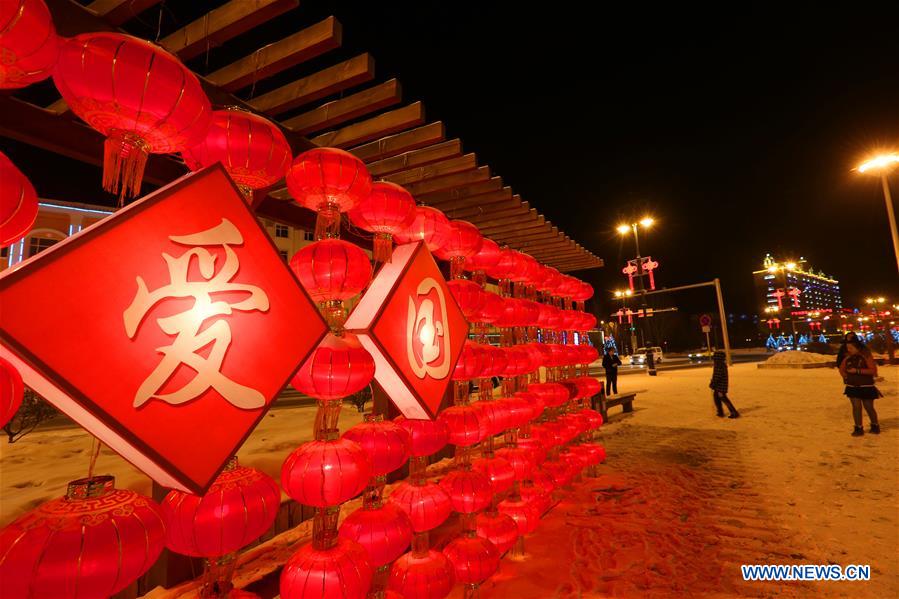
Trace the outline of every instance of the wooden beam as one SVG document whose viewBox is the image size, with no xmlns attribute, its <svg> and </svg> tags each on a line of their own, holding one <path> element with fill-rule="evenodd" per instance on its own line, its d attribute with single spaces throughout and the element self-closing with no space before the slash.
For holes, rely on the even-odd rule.
<svg viewBox="0 0 899 599">
<path fill-rule="evenodd" d="M 406 189 L 416 197 L 426 194 L 462 186 L 468 184 L 486 180 L 490 178 L 489 167 L 484 166 L 474 170 L 468 171 L 411 184 Z"/>
<path fill-rule="evenodd" d="M 527 242 L 531 242 L 551 238 L 558 234 L 558 228 L 554 226 L 550 229 L 537 231 L 526 231 L 522 232 L 496 235 L 489 235 L 496 240 L 501 240 L 509 244 L 517 247 L 521 247 L 525 246 Z"/>
<path fill-rule="evenodd" d="M 415 129 L 352 148 L 348 151 L 366 162 L 371 162 L 427 146 L 444 140 L 445 132 L 443 123 L 438 121 Z"/>
<path fill-rule="evenodd" d="M 367 167 L 373 177 L 383 177 L 400 171 L 450 158 L 461 156 L 461 143 L 459 139 L 455 139 L 432 145 L 421 149 L 408 152 L 389 158 L 369 163 Z"/>
<path fill-rule="evenodd" d="M 234 92 L 336 48 L 340 47 L 342 40 L 342 28 L 340 23 L 332 16 L 280 40 L 263 46 L 252 53 L 211 73 L 206 79 L 227 91 Z"/>
<path fill-rule="evenodd" d="M 508 233 L 520 232 L 533 229 L 544 229 L 552 223 L 548 223 L 543 215 L 537 215 L 537 218 L 531 218 L 518 222 L 503 222 L 497 225 L 486 227 L 479 227 L 484 235 L 493 236 Z M 534 214 L 537 214 L 535 209 Z"/>
<path fill-rule="evenodd" d="M 503 190 L 503 183 L 501 177 L 494 177 L 486 181 L 474 183 L 470 185 L 461 186 L 453 189 L 421 195 L 418 199 L 422 202 L 438 207 L 455 202 L 468 197 Z M 462 207 L 453 205 L 453 207 Z"/>
<path fill-rule="evenodd" d="M 483 215 L 479 217 L 470 217 L 468 220 L 479 227 L 485 233 L 494 227 L 522 223 L 530 223 L 541 217 L 535 209 L 525 210 L 519 209 L 517 212 L 510 215 L 503 215 L 495 216 L 491 214 Z"/>
<path fill-rule="evenodd" d="M 0 95 L 0 136 L 8 138 L 86 163 L 102 167 L 104 154 L 104 138 L 101 134 L 73 118 L 58 115 L 50 111 L 22 101 L 8 95 Z M 168 183 L 186 173 L 187 168 L 167 155 L 151 154 L 146 165 L 144 180 L 159 185 Z M 40 181 L 36 181 L 37 191 L 41 191 Z M 100 182 L 98 173 L 98 190 Z"/>
<path fill-rule="evenodd" d="M 453 209 L 449 210 L 455 215 L 453 218 L 466 219 L 474 219 L 478 220 L 482 219 L 512 216 L 523 213 L 527 213 L 530 205 L 526 202 L 522 202 L 515 200 L 506 202 L 496 203 L 487 206 L 481 205 L 477 205 L 460 209 Z"/>
<path fill-rule="evenodd" d="M 412 183 L 469 170 L 477 168 L 477 160 L 475 154 L 471 153 L 466 155 L 461 156 L 402 171 L 383 177 L 383 179 L 400 185 L 407 185 Z"/>
<path fill-rule="evenodd" d="M 161 0 L 95 0 L 85 7 L 92 11 L 112 25 L 118 26 L 144 11 L 161 2 Z"/>
<path fill-rule="evenodd" d="M 474 205 L 483 206 L 509 202 L 512 199 L 511 188 L 507 187 L 500 190 L 466 197 L 446 204 L 442 204 L 436 207 L 443 211 L 448 215 L 452 214 L 454 218 L 463 218 L 455 215 L 459 208 L 466 208 Z M 430 206 L 427 202 L 421 202 Z"/>
<path fill-rule="evenodd" d="M 225 42 L 299 5 L 299 0 L 231 0 L 223 5 L 210 11 L 203 16 L 162 39 L 159 44 L 185 61 L 201 54 L 209 48 L 221 45 Z"/>
<path fill-rule="evenodd" d="M 312 110 L 283 121 L 283 125 L 301 134 L 307 134 L 321 131 L 376 111 L 400 103 L 402 96 L 400 83 L 395 78 L 385 82 L 340 99 L 326 103 Z"/>
<path fill-rule="evenodd" d="M 407 106 L 392 111 L 386 112 L 367 120 L 347 126 L 343 128 L 313 137 L 311 141 L 320 146 L 345 148 L 386 136 L 423 124 L 425 120 L 424 109 L 421 102 L 416 102 Z"/>
<path fill-rule="evenodd" d="M 557 260 L 561 258 L 566 258 L 570 257 L 577 258 L 583 258 L 589 256 L 583 249 L 575 248 L 569 248 L 569 249 L 538 252 L 532 252 L 533 256 L 541 260 L 553 258 Z"/>
<path fill-rule="evenodd" d="M 247 102 L 255 109 L 268 114 L 275 115 L 368 81 L 374 79 L 374 59 L 367 53 L 355 57 L 287 84 Z"/>
<path fill-rule="evenodd" d="M 567 245 L 574 245 L 574 242 L 567 235 L 561 234 L 556 238 L 550 239 L 538 242 L 536 242 L 530 246 L 534 248 L 539 249 L 546 246 L 555 246 L 564 244 Z"/>
</svg>

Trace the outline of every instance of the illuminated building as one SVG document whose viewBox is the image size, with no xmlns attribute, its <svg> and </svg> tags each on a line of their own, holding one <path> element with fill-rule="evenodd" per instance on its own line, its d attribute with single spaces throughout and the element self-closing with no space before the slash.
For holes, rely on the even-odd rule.
<svg viewBox="0 0 899 599">
<path fill-rule="evenodd" d="M 805 259 L 779 261 L 766 253 L 762 269 L 753 272 L 760 314 L 768 329 L 802 333 L 835 331 L 837 327 L 836 319 L 831 323 L 830 315 L 843 313 L 841 293 L 838 280 L 812 268 Z"/>
</svg>

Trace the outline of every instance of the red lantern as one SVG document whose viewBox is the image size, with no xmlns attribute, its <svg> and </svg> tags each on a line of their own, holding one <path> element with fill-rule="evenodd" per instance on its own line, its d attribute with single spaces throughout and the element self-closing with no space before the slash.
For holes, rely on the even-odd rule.
<svg viewBox="0 0 899 599">
<path fill-rule="evenodd" d="M 422 420 L 408 419 L 400 415 L 393 421 L 406 430 L 410 437 L 410 455 L 418 457 L 432 455 L 441 449 L 447 444 L 449 432 L 445 422 L 441 420 Z"/>
<path fill-rule="evenodd" d="M 401 467 L 409 458 L 410 437 L 408 432 L 402 427 L 392 421 L 372 419 L 356 425 L 345 432 L 343 437 L 358 444 L 369 456 L 371 460 L 373 476 L 383 476 Z"/>
<path fill-rule="evenodd" d="M 528 386 L 528 392 L 538 395 L 544 402 L 547 407 L 558 407 L 570 400 L 570 391 L 564 386 L 558 383 L 536 383 Z"/>
<path fill-rule="evenodd" d="M 280 595 L 282 599 L 363 599 L 370 588 L 372 577 L 372 569 L 365 549 L 356 542 L 340 537 L 333 547 L 323 549 L 317 548 L 311 543 L 302 546 L 285 564 L 280 577 Z"/>
<path fill-rule="evenodd" d="M 289 193 L 299 205 L 317 212 L 315 238 L 320 239 L 330 236 L 336 236 L 339 231 L 340 213 L 348 211 L 370 195 L 372 184 L 371 177 L 362 161 L 348 152 L 334 148 L 314 148 L 299 155 L 295 158 L 285 177 Z"/>
<path fill-rule="evenodd" d="M 409 552 L 399 558 L 392 566 L 388 583 L 389 589 L 400 594 L 405 599 L 443 599 L 451 592 L 455 581 L 453 567 L 444 554 L 434 550 L 430 550 L 425 553 Z"/>
<path fill-rule="evenodd" d="M 587 418 L 590 430 L 594 430 L 599 428 L 602 425 L 603 421 L 602 415 L 598 412 L 592 409 L 585 408 L 578 412 Z"/>
<path fill-rule="evenodd" d="M 184 555 L 211 558 L 220 557 L 238 550 L 258 538 L 273 525 L 280 506 L 280 490 L 274 480 L 256 469 L 238 465 L 235 458 L 216 479 L 205 495 L 199 496 L 175 490 L 170 491 L 161 505 L 161 510 L 166 526 L 166 546 L 171 550 Z"/>
<path fill-rule="evenodd" d="M 488 399 L 484 401 L 478 401 L 472 405 L 481 411 L 483 417 L 487 422 L 488 432 L 488 436 L 493 436 L 501 434 L 506 430 L 511 427 L 510 416 L 507 406 L 500 400 L 492 400 Z"/>
<path fill-rule="evenodd" d="M 138 195 L 146 161 L 149 153 L 174 153 L 190 148 L 202 140 L 208 129 L 211 116 L 211 106 L 195 75 L 174 56 L 155 44 L 120 33 L 91 32 L 61 41 L 58 61 L 53 76 L 57 88 L 74 114 L 105 136 L 103 187 L 110 192 L 119 194 L 120 204 L 127 197 Z"/>
<path fill-rule="evenodd" d="M 346 332 L 339 336 L 329 332 L 323 339 L 315 350 L 306 360 L 291 381 L 291 385 L 300 392 L 321 400 L 335 400 L 349 396 L 368 386 L 374 376 L 375 366 L 373 358 L 366 349 L 362 347 L 355 335 Z"/>
<path fill-rule="evenodd" d="M 460 220 L 451 220 L 447 228 L 444 244 L 435 253 L 441 259 L 451 261 L 451 279 L 459 279 L 462 275 L 463 267 L 466 259 L 476 254 L 481 247 L 482 237 L 477 227 L 469 222 Z"/>
<path fill-rule="evenodd" d="M 405 513 L 388 503 L 374 509 L 360 508 L 346 517 L 339 529 L 339 537 L 357 542 L 365 548 L 371 565 L 376 568 L 386 565 L 398 558 L 410 544 L 413 530 L 410 520 Z"/>
<path fill-rule="evenodd" d="M 502 494 L 509 490 L 512 486 L 515 480 L 515 473 L 510 463 L 500 457 L 490 457 L 478 459 L 472 462 L 472 470 L 476 472 L 480 472 L 490 480 L 494 494 Z"/>
<path fill-rule="evenodd" d="M 549 294 L 553 294 L 559 283 L 561 275 L 558 270 L 552 267 L 544 266 L 540 273 L 541 276 L 535 286 L 538 291 Z"/>
<path fill-rule="evenodd" d="M 489 433 L 489 424 L 480 410 L 471 405 L 457 405 L 445 409 L 438 414 L 438 419 L 444 421 L 449 431 L 448 442 L 453 445 L 465 447 L 473 445 L 485 439 Z"/>
<path fill-rule="evenodd" d="M 455 301 L 465 317 L 469 322 L 473 322 L 477 320 L 485 301 L 486 292 L 477 284 L 471 281 L 463 279 L 454 279 L 447 283 Z"/>
<path fill-rule="evenodd" d="M 505 377 L 515 377 L 527 373 L 531 368 L 532 361 L 530 353 L 519 346 L 511 346 L 504 349 L 507 359 L 507 361 L 502 375 Z"/>
<path fill-rule="evenodd" d="M 351 243 L 338 239 L 324 239 L 303 247 L 290 259 L 290 267 L 313 300 L 319 303 L 332 329 L 339 329 L 347 317 L 342 302 L 357 295 L 370 283 L 372 275 L 371 263 L 363 250 Z"/>
<path fill-rule="evenodd" d="M 446 241 L 447 231 L 449 224 L 447 217 L 440 210 L 427 206 L 418 206 L 415 211 L 415 215 L 411 223 L 403 231 L 395 233 L 395 237 L 399 243 L 409 243 L 423 240 L 432 253 L 440 249 Z"/>
<path fill-rule="evenodd" d="M 500 257 L 492 267 L 487 270 L 487 274 L 498 280 L 508 279 L 516 273 L 521 267 L 520 253 L 507 247 L 500 250 Z"/>
<path fill-rule="evenodd" d="M 504 313 L 505 307 L 505 302 L 501 296 L 493 292 L 485 291 L 483 297 L 483 305 L 476 316 L 475 320 L 479 322 L 494 323 L 501 319 Z"/>
<path fill-rule="evenodd" d="M 495 573 L 499 566 L 500 554 L 496 547 L 488 540 L 478 537 L 469 537 L 463 536 L 453 540 L 444 548 L 443 553 L 453 565 L 456 581 L 466 585 L 478 585 Z"/>
<path fill-rule="evenodd" d="M 495 511 L 485 511 L 477 515 L 475 519 L 476 532 L 477 536 L 485 539 L 494 545 L 501 555 L 506 553 L 515 543 L 519 535 L 519 531 L 517 523 L 508 515 Z"/>
<path fill-rule="evenodd" d="M 538 326 L 545 329 L 554 330 L 558 330 L 561 323 L 561 310 L 558 308 L 550 304 L 540 304 L 537 321 Z"/>
<path fill-rule="evenodd" d="M 433 483 L 417 484 L 402 482 L 396 485 L 390 495 L 388 501 L 406 514 L 410 520 L 414 532 L 423 532 L 431 530 L 442 524 L 449 516 L 453 509 L 453 505 L 450 497 L 442 487 Z"/>
<path fill-rule="evenodd" d="M 515 282 L 523 283 L 527 285 L 534 284 L 539 278 L 540 272 L 542 267 L 536 259 L 529 255 L 524 253 L 520 253 L 520 265 L 510 279 Z"/>
<path fill-rule="evenodd" d="M 24 387 L 21 375 L 15 367 L 4 359 L 0 358 L 0 427 L 4 426 L 11 420 L 18 410 L 22 402 L 24 393 Z"/>
<path fill-rule="evenodd" d="M 454 511 L 465 514 L 477 512 L 487 507 L 492 500 L 493 490 L 490 480 L 482 473 L 469 470 L 453 470 L 440 481 L 440 486 L 450 497 Z"/>
<path fill-rule="evenodd" d="M 397 184 L 382 181 L 372 183 L 371 192 L 367 197 L 361 199 L 347 215 L 355 226 L 374 234 L 373 251 L 374 260 L 380 262 L 389 262 L 392 252 L 393 236 L 407 228 L 415 217 L 415 201 L 409 192 Z"/>
<path fill-rule="evenodd" d="M 534 411 L 532 403 L 539 400 L 534 394 L 527 392 L 516 392 L 510 397 L 503 398 L 499 401 L 503 403 L 509 415 L 509 428 L 519 428 L 527 424 L 532 418 Z"/>
<path fill-rule="evenodd" d="M 480 248 L 474 255 L 468 257 L 464 264 L 464 269 L 473 272 L 485 272 L 493 268 L 497 263 L 501 256 L 501 251 L 499 247 L 495 242 L 483 236 Z"/>
<path fill-rule="evenodd" d="M 478 344 L 470 340 L 466 340 L 455 367 L 452 376 L 452 380 L 457 381 L 462 381 L 474 379 L 481 375 L 487 363 L 487 352 Z"/>
<path fill-rule="evenodd" d="M 182 151 L 182 158 L 193 172 L 220 162 L 247 199 L 248 203 L 252 203 L 254 191 L 269 187 L 283 178 L 291 162 L 291 149 L 281 129 L 270 121 L 258 115 L 244 110 L 232 108 L 213 112 L 209 128 L 204 139 L 199 144 Z"/>
<path fill-rule="evenodd" d="M 367 454 L 356 442 L 342 438 L 328 441 L 319 440 L 306 442 L 288 456 L 282 467 L 281 476 L 281 484 L 285 492 L 292 498 L 301 504 L 321 508 L 340 504 L 356 496 L 364 489 L 371 476 L 371 464 Z"/>
<path fill-rule="evenodd" d="M 36 192 L 30 182 L 9 159 L 6 155 L 0 152 L 0 247 L 7 247 L 24 237 L 33 226 L 38 212 L 38 200 Z"/>
<path fill-rule="evenodd" d="M 531 504 L 522 500 L 510 500 L 508 499 L 500 502 L 497 506 L 497 510 L 501 513 L 506 514 L 514 520 L 518 526 L 518 530 L 520 535 L 530 534 L 535 530 L 539 522 L 540 515 Z"/>
<path fill-rule="evenodd" d="M 115 489 L 113 476 L 99 476 L 70 482 L 66 497 L 50 501 L 21 516 L 0 531 L 0 577 L 3 597 L 15 598 L 52 599 L 91 597 L 108 597 L 124 589 L 149 569 L 164 548 L 165 528 L 159 508 L 151 499 L 127 490 Z"/>
<path fill-rule="evenodd" d="M 516 447 L 505 447 L 496 451 L 496 456 L 507 461 L 512 468 L 515 480 L 521 481 L 527 479 L 535 466 L 534 456 L 530 450 L 524 448 L 515 446 Z"/>
<path fill-rule="evenodd" d="M 532 485 L 521 485 L 520 492 L 521 499 L 532 507 L 539 517 L 547 511 L 552 503 L 552 499 L 550 495 L 542 486 Z"/>
<path fill-rule="evenodd" d="M 532 436 L 528 437 L 519 437 L 517 444 L 518 448 L 528 451 L 532 460 L 535 465 L 543 463 L 547 457 L 547 449 L 543 444 L 540 439 L 533 435 L 533 429 L 531 430 Z"/>
<path fill-rule="evenodd" d="M 19 0 L 0 3 L 0 88 L 5 89 L 21 88 L 49 77 L 58 55 L 58 39 L 51 15 L 43 0 Z"/>
</svg>

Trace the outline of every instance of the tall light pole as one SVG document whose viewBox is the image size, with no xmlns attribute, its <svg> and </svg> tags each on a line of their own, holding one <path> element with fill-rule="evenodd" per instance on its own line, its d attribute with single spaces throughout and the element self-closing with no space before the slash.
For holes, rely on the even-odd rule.
<svg viewBox="0 0 899 599">
<path fill-rule="evenodd" d="M 891 196 L 888 178 L 889 173 L 899 164 L 899 154 L 895 153 L 890 153 L 877 156 L 863 163 L 857 167 L 858 172 L 863 173 L 870 172 L 875 173 L 880 175 L 887 212 L 887 219 L 890 227 L 892 239 L 897 265 L 897 270 L 899 270 L 899 230 L 897 230 L 897 224 Z"/>
<path fill-rule="evenodd" d="M 652 227 L 655 221 L 652 217 L 647 216 L 636 222 L 626 223 L 619 224 L 616 229 L 619 234 L 626 235 L 631 232 L 633 233 L 635 245 L 636 257 L 635 263 L 639 269 L 642 269 L 641 254 L 639 244 L 639 227 L 646 229 Z M 641 270 L 638 270 L 637 276 L 641 298 L 641 308 L 645 317 L 646 300 L 645 293 L 646 291 Z M 635 324 L 631 326 L 632 336 L 636 339 Z M 644 344 L 645 342 L 645 330 L 644 333 Z"/>
</svg>

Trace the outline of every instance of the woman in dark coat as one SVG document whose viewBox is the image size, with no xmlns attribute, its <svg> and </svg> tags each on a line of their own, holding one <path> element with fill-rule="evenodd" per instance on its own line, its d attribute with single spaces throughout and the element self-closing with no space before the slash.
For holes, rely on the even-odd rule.
<svg viewBox="0 0 899 599">
<path fill-rule="evenodd" d="M 719 350 L 714 352 L 713 357 L 713 372 L 711 381 L 709 386 L 713 391 L 713 399 L 715 404 L 717 417 L 725 417 L 723 406 L 727 406 L 730 413 L 728 417 L 732 419 L 739 418 L 740 415 L 727 396 L 729 379 L 725 353 Z"/>
<path fill-rule="evenodd" d="M 883 396 L 874 384 L 874 380 L 877 375 L 877 365 L 870 351 L 859 340 L 855 339 L 846 343 L 847 351 L 846 358 L 840 363 L 839 370 L 845 382 L 844 394 L 849 397 L 852 407 L 854 426 L 852 436 L 861 436 L 865 433 L 862 424 L 862 407 L 867 412 L 870 422 L 870 432 L 874 434 L 880 434 L 880 428 L 877 414 L 874 407 L 874 400 Z"/>
<path fill-rule="evenodd" d="M 859 341 L 859 340 L 855 332 L 848 332 L 845 336 L 839 348 L 836 360 L 836 366 L 839 368 L 847 356 L 848 352 L 847 347 L 848 344 L 855 341 Z"/>
</svg>

